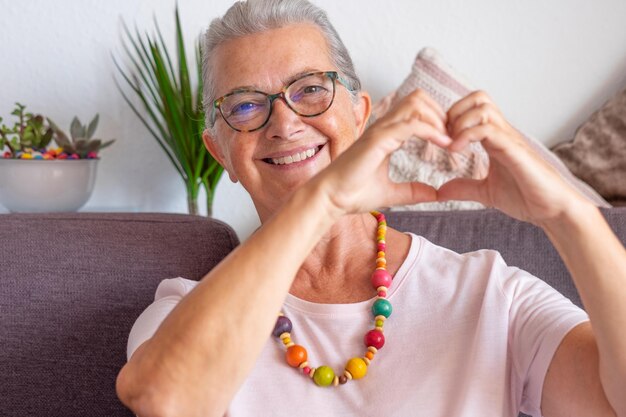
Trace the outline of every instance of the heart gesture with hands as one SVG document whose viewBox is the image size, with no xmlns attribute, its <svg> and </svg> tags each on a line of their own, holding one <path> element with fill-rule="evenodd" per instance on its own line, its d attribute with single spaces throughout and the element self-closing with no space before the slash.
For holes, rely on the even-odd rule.
<svg viewBox="0 0 626 417">
<path fill-rule="evenodd" d="M 434 201 L 463 200 L 477 201 L 488 207 L 494 207 L 515 218 L 539 225 L 559 216 L 578 202 L 586 203 L 585 199 L 562 179 L 557 171 L 540 158 L 520 134 L 505 119 L 499 110 L 483 91 L 474 92 L 459 100 L 446 113 L 425 91 L 416 90 L 402 100 L 384 116 L 371 125 L 355 143 L 321 174 L 327 180 L 330 187 L 328 194 L 334 206 L 347 213 L 364 212 L 375 208 Z M 389 156 L 413 135 L 453 152 L 461 151 L 472 142 L 481 142 L 490 158 L 489 174 L 481 180 L 461 178 L 454 179 L 437 189 L 419 182 L 395 183 L 388 178 Z"/>
</svg>

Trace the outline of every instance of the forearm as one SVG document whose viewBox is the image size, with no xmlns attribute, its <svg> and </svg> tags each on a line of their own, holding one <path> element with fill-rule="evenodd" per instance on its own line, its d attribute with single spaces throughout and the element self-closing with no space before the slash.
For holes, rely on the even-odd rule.
<svg viewBox="0 0 626 417">
<path fill-rule="evenodd" d="M 600 359 L 600 377 L 607 399 L 620 416 L 626 411 L 626 402 L 623 396 L 623 388 L 626 384 L 626 337 L 624 333 L 626 325 L 626 251 L 606 222 L 597 208 L 586 204 L 576 206 L 559 219 L 544 225 L 544 229 L 558 251 L 571 274 L 590 319 L 598 347 Z"/>
<path fill-rule="evenodd" d="M 238 388 L 249 372 L 270 334 L 281 306 L 299 267 L 321 237 L 336 220 L 339 214 L 329 212 L 324 196 L 312 182 L 299 190 L 286 204 L 283 209 L 207 275 L 190 294 L 185 297 L 166 319 L 135 361 L 131 360 L 127 366 L 132 368 L 136 392 L 128 402 L 137 404 L 138 409 L 156 398 L 171 402 L 165 407 L 179 415 L 221 416 Z"/>
</svg>

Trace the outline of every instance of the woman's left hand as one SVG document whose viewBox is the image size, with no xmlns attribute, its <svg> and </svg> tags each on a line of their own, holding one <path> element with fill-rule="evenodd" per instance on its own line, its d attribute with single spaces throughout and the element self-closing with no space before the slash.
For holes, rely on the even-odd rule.
<svg viewBox="0 0 626 417">
<path fill-rule="evenodd" d="M 454 142 L 448 147 L 449 151 L 460 151 L 471 142 L 481 142 L 490 158 L 490 165 L 487 177 L 481 180 L 465 179 L 454 179 L 441 186 L 438 191 L 438 201 L 457 200 L 468 200 L 477 201 L 488 207 L 494 207 L 515 218 L 539 225 L 558 217 L 574 205 L 588 201 L 562 179 L 559 173 L 536 153 L 522 136 L 506 120 L 487 94 L 481 91 L 472 93 L 455 103 L 447 112 L 448 133 Z"/>
</svg>

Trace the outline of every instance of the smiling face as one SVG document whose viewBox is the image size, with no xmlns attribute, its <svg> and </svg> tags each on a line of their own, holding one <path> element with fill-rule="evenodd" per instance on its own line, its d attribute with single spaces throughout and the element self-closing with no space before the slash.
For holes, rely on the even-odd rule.
<svg viewBox="0 0 626 417">
<path fill-rule="evenodd" d="M 271 117 L 263 128 L 253 132 L 238 132 L 230 128 L 218 113 L 213 137 L 206 131 L 204 137 L 206 146 L 214 157 L 223 165 L 232 180 L 241 182 L 250 195 L 263 222 L 301 185 L 327 166 L 356 140 L 363 130 L 370 112 L 370 100 L 368 95 L 360 92 L 356 104 L 347 89 L 337 80 L 335 98 L 331 107 L 323 114 L 313 117 L 302 117 L 293 112 L 281 98 L 274 101 Z M 269 94 L 279 92 L 294 76 L 308 72 L 337 70 L 330 60 L 325 39 L 317 27 L 309 24 L 296 24 L 224 42 L 215 50 L 212 71 L 218 97 L 242 87 L 263 91 Z"/>
</svg>

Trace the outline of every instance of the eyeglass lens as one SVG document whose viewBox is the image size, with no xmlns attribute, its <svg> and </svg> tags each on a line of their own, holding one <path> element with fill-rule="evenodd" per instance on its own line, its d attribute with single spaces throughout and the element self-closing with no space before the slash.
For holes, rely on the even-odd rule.
<svg viewBox="0 0 626 417">
<path fill-rule="evenodd" d="M 309 117 L 318 115 L 326 111 L 332 103 L 334 96 L 334 79 L 328 73 L 316 73 L 305 76 L 294 81 L 286 88 L 284 96 L 288 106 L 299 115 Z M 267 121 L 271 112 L 272 101 L 267 94 L 254 91 L 241 91 L 225 96 L 220 105 L 220 110 L 224 118 L 230 126 L 238 130 L 249 131 L 262 127 Z"/>
</svg>

